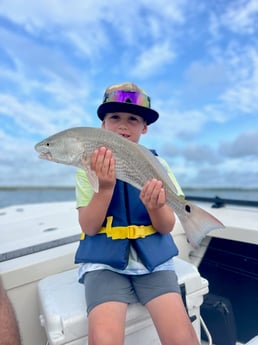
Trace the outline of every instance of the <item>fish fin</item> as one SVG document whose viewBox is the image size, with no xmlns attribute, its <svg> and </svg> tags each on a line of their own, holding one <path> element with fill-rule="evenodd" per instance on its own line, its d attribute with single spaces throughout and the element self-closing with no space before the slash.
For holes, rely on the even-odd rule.
<svg viewBox="0 0 258 345">
<path fill-rule="evenodd" d="M 86 155 L 82 155 L 81 164 L 82 162 L 82 168 L 84 169 L 89 182 L 94 192 L 98 193 L 99 191 L 99 182 L 98 178 L 96 174 L 93 170 L 90 169 L 90 164 L 88 160 Z"/>
<path fill-rule="evenodd" d="M 185 213 L 178 217 L 183 227 L 186 234 L 187 239 L 194 248 L 198 248 L 203 238 L 211 231 L 217 229 L 222 229 L 226 227 L 215 217 L 206 211 L 199 207 L 187 201 L 186 200 L 185 207 Z"/>
</svg>

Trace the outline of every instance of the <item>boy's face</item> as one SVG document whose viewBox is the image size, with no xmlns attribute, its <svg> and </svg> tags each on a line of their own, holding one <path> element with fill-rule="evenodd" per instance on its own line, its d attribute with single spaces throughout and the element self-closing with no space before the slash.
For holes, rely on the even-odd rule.
<svg viewBox="0 0 258 345">
<path fill-rule="evenodd" d="M 133 142 L 138 142 L 140 138 L 141 134 L 145 134 L 147 131 L 147 125 L 143 118 L 139 116 L 130 113 L 120 112 L 116 112 L 112 113 L 107 113 L 102 123 L 102 128 L 109 130 L 118 134 Z"/>
</svg>

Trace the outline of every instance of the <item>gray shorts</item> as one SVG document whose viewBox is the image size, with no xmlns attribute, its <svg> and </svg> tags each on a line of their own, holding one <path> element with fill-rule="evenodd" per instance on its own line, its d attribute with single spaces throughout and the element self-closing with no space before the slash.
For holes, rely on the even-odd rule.
<svg viewBox="0 0 258 345">
<path fill-rule="evenodd" d="M 135 303 L 140 303 L 144 305 L 154 298 L 166 293 L 173 292 L 180 293 L 180 289 L 175 272 L 170 270 L 153 272 L 149 274 L 139 275 L 124 275 L 108 270 L 96 270 L 98 271 L 86 272 L 84 279 L 86 300 L 88 313 L 96 306 L 104 302 L 113 301 L 123 302 L 128 304 Z"/>
</svg>

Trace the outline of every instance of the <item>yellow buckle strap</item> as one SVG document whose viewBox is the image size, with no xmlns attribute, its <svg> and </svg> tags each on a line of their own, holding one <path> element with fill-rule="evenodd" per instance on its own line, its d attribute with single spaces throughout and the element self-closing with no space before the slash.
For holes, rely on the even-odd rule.
<svg viewBox="0 0 258 345">
<path fill-rule="evenodd" d="M 122 227 L 114 227 L 110 229 L 102 228 L 101 229 L 99 233 L 106 233 L 107 237 L 110 237 L 115 240 L 116 239 L 127 239 L 125 238 L 132 239 L 143 238 L 156 232 L 152 226 L 143 226 L 130 225 L 132 226 Z"/>
<path fill-rule="evenodd" d="M 110 237 L 115 240 L 116 239 L 127 239 L 125 238 L 132 239 L 143 238 L 152 234 L 156 233 L 156 231 L 153 227 L 152 225 L 147 226 L 141 225 L 140 226 L 136 225 L 124 226 L 112 227 L 112 225 L 113 217 L 111 216 L 106 218 L 108 219 L 107 220 L 106 227 L 102 227 L 98 233 L 98 234 L 102 233 L 106 233 L 107 237 Z M 85 233 L 82 233 L 80 238 L 82 241 L 85 237 Z"/>
</svg>

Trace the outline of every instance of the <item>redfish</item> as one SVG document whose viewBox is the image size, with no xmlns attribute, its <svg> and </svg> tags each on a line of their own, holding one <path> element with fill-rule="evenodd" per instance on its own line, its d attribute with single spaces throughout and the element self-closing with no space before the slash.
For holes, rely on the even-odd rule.
<svg viewBox="0 0 258 345">
<path fill-rule="evenodd" d="M 197 247 L 205 236 L 212 230 L 225 227 L 219 220 L 209 213 L 196 205 L 177 195 L 177 191 L 166 170 L 162 164 L 148 149 L 141 145 L 130 141 L 117 134 L 107 130 L 99 128 L 83 127 L 78 127 L 62 131 L 51 136 L 35 145 L 35 149 L 39 154 L 40 158 L 63 164 L 76 166 L 84 169 L 91 184 L 96 193 L 98 190 L 98 180 L 96 175 L 90 168 L 90 158 L 94 150 L 104 146 L 112 151 L 115 161 L 117 179 L 121 180 L 130 184 L 140 190 L 148 180 L 154 178 L 162 181 L 166 194 L 167 204 L 172 207 L 179 219 L 186 234 L 187 239 L 193 247 Z"/>
</svg>

